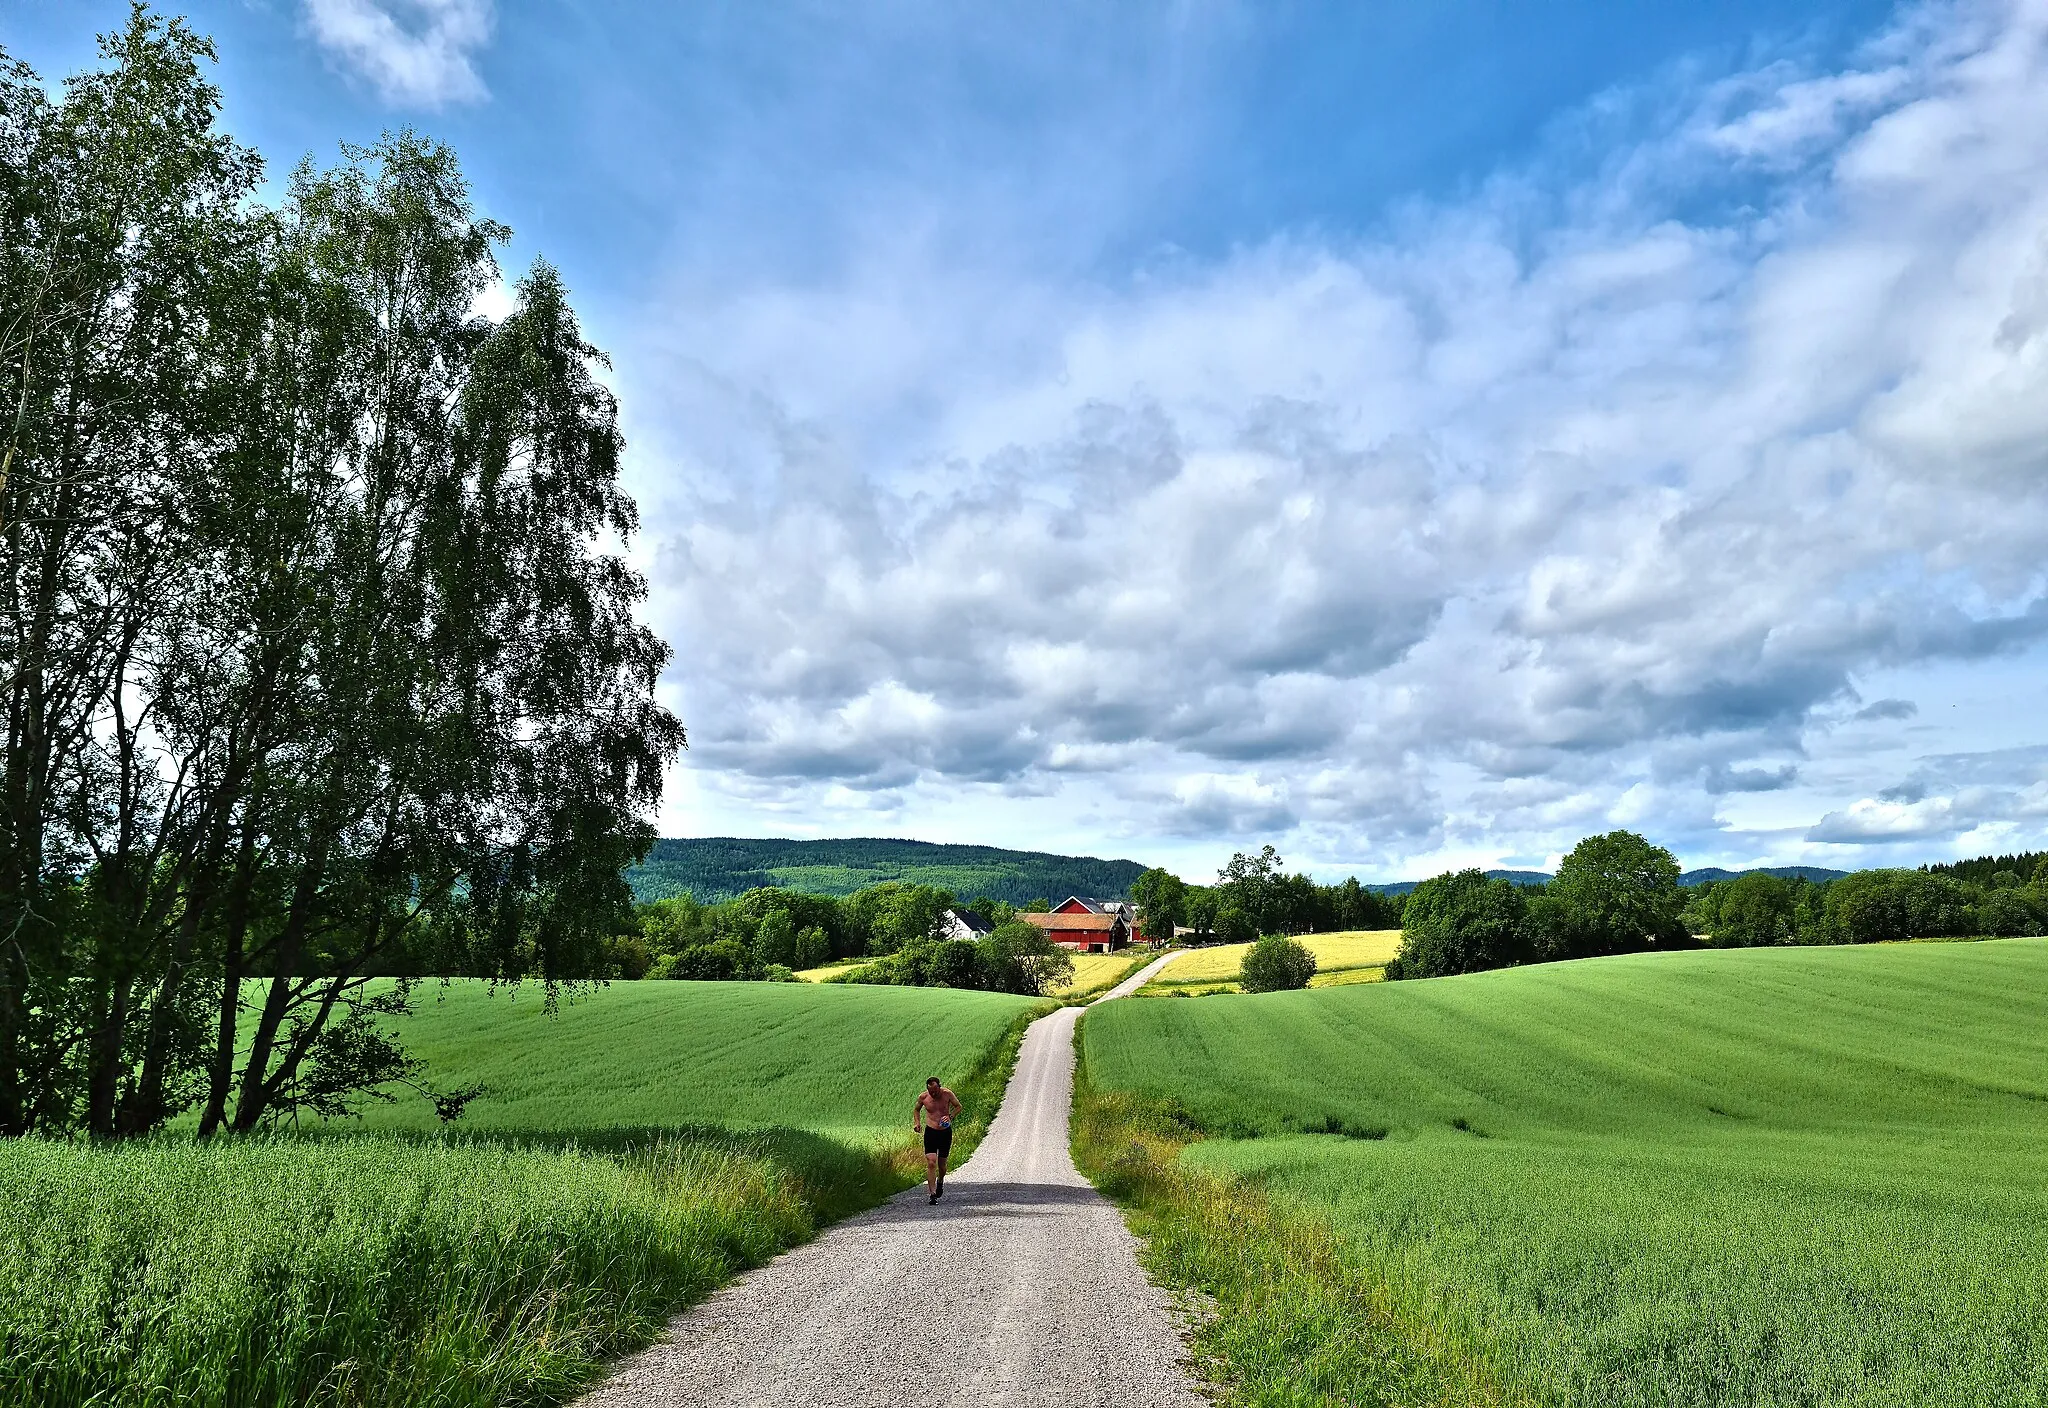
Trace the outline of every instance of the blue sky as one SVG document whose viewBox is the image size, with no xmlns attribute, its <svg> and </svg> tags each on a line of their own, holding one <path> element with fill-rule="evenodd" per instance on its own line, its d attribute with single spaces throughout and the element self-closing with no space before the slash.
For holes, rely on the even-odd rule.
<svg viewBox="0 0 2048 1408">
<path fill-rule="evenodd" d="M 542 252 L 563 269 L 625 402 L 652 618 L 678 649 L 668 686 L 694 737 L 661 819 L 669 834 L 909 835 L 1162 859 L 1194 878 L 1264 840 L 1322 874 L 1394 879 L 1465 861 L 1544 865 L 1586 832 L 1627 824 L 1698 864 L 1908 862 L 2048 842 L 2048 653 L 2048 385 L 2048 16 L 2031 4 L 830 6 L 525 4 L 487 0 L 213 0 L 188 11 L 219 43 L 227 123 L 283 167 L 406 122 L 456 146 L 487 210 L 516 229 L 509 270 Z M 125 4 L 0 0 L 0 43 L 51 77 L 81 66 Z"/>
</svg>

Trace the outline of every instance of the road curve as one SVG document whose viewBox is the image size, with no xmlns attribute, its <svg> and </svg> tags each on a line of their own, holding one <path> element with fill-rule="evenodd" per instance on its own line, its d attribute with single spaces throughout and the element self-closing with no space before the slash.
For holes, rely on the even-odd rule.
<svg viewBox="0 0 2048 1408">
<path fill-rule="evenodd" d="M 1155 978 L 1161 970 L 1189 950 L 1173 950 L 1159 957 L 1113 987 L 1099 999 L 1104 1001 L 1133 995 L 1148 982 Z"/>
<path fill-rule="evenodd" d="M 1031 1408 L 1194 1408 L 1205 1401 L 1182 1365 L 1184 1349 L 1165 1296 L 1136 1264 L 1136 1244 L 1115 1209 L 1078 1174 L 1068 1150 L 1076 1008 L 1065 1008 L 1030 1026 L 997 1119 L 972 1159 L 950 1175 L 942 1202 L 929 1206 L 922 1184 L 748 1274 L 671 1323 L 663 1340 L 621 1364 L 611 1378 L 580 1401 L 584 1408 L 732 1408 L 746 1405 L 894 1408 L 900 1405 L 1025 1405 Z M 1133 991 L 1158 965 L 1119 986 Z"/>
</svg>

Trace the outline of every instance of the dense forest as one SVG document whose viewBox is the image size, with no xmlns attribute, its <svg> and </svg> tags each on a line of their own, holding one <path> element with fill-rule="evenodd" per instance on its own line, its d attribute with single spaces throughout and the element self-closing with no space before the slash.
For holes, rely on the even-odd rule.
<svg viewBox="0 0 2048 1408">
<path fill-rule="evenodd" d="M 1064 856 L 975 845 L 957 845 L 879 838 L 812 840 L 729 838 L 662 838 L 626 875 L 637 899 L 645 902 L 689 894 L 702 904 L 728 900 L 756 888 L 771 887 L 818 895 L 845 896 L 886 881 L 939 887 L 961 896 L 986 896 L 1018 906 L 1040 898 L 1056 903 L 1070 895 L 1123 899 L 1144 867 L 1133 861 Z"/>
</svg>

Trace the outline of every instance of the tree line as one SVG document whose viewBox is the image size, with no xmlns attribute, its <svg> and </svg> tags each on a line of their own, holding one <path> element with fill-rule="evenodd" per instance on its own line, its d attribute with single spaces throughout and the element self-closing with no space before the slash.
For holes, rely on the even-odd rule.
<svg viewBox="0 0 2048 1408">
<path fill-rule="evenodd" d="M 1548 884 L 1526 887 L 1473 870 L 1444 874 L 1422 883 L 1407 899 L 1400 952 L 1386 972 L 1389 979 L 1448 975 L 1552 960 L 1661 949 L 1882 942 L 1916 938 L 2030 935 L 2048 931 L 2048 856 L 2038 857 L 2030 876 L 2008 867 L 1984 872 L 1966 862 L 1953 867 L 1867 870 L 1820 882 L 1755 873 L 1681 889 L 1678 863 L 1669 851 L 1625 830 L 1583 839 L 1562 861 Z"/>
<path fill-rule="evenodd" d="M 1405 899 L 1370 890 L 1353 877 L 1334 885 L 1319 884 L 1309 874 L 1285 874 L 1283 859 L 1270 844 L 1256 854 L 1238 853 L 1219 871 L 1214 886 L 1191 885 L 1165 869 L 1148 869 L 1131 884 L 1131 898 L 1139 908 L 1142 937 L 1154 943 L 1170 942 L 1181 927 L 1191 930 L 1193 942 L 1249 943 L 1266 934 L 1290 935 L 1342 931 L 1399 928 Z"/>
<path fill-rule="evenodd" d="M 653 839 L 644 821 L 684 731 L 652 694 L 670 651 L 632 616 L 644 585 L 614 551 L 637 527 L 634 503 L 620 488 L 617 411 L 555 270 L 534 263 L 502 320 L 476 314 L 509 230 L 477 213 L 453 152 L 407 131 L 292 172 L 266 204 L 260 155 L 219 131 L 210 41 L 142 9 L 101 44 L 103 63 L 51 92 L 29 68 L 0 54 L 0 574 L 0 1132 L 140 1133 L 196 1109 L 202 1134 L 347 1109 L 374 1086 L 423 1080 L 420 1068 L 372 1019 L 405 1006 L 408 985 L 376 976 L 431 971 L 550 979 L 589 970 L 629 912 L 622 872 Z"/>
<path fill-rule="evenodd" d="M 839 898 L 774 887 L 759 887 L 729 901 L 704 905 L 687 893 L 638 906 L 636 928 L 613 941 L 607 973 L 617 977 L 727 981 L 791 981 L 797 970 L 820 968 L 837 959 L 862 957 L 874 960 L 834 976 L 834 981 L 914 986 L 938 986 L 1041 995 L 1072 981 L 1073 961 L 1037 928 L 1015 920 L 1016 913 L 1049 908 L 1043 898 L 1019 908 L 986 896 L 965 903 L 938 886 L 888 880 Z M 952 914 L 977 918 L 990 932 L 973 940 L 949 938 Z"/>
</svg>

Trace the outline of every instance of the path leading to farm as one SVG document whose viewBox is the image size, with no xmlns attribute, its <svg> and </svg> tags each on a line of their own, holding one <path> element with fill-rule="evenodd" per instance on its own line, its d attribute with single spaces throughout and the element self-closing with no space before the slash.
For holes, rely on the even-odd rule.
<svg viewBox="0 0 2048 1408">
<path fill-rule="evenodd" d="M 732 1408 L 742 1405 L 816 1405 L 820 1408 L 896 1408 L 900 1405 L 1027 1405 L 1031 1408 L 1195 1408 L 1204 1402 L 1180 1362 L 1184 1350 L 1165 1296 L 1139 1269 L 1135 1242 L 1115 1209 L 1076 1171 L 1067 1148 L 1077 1008 L 1065 1008 L 1029 1028 L 999 1115 L 973 1158 L 949 1176 L 944 1200 L 929 1206 L 922 1184 L 743 1277 L 672 1323 L 663 1341 L 623 1363 L 612 1378 L 580 1402 L 584 1408 Z M 1134 991 L 1174 954 L 1120 984 L 1104 1000 Z"/>
</svg>

